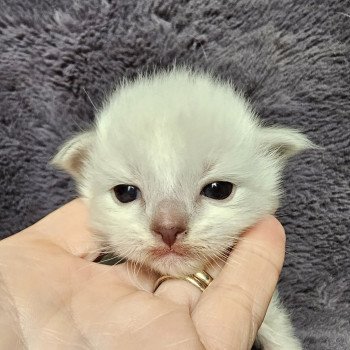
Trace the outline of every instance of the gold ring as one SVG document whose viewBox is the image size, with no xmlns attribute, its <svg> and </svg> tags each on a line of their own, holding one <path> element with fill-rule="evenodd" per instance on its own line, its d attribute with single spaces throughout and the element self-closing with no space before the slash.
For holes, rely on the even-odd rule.
<svg viewBox="0 0 350 350">
<path fill-rule="evenodd" d="M 213 279 L 210 274 L 203 270 L 204 271 L 200 271 L 194 274 L 194 277 L 200 281 L 207 287 L 213 280 Z"/>
<path fill-rule="evenodd" d="M 168 275 L 162 276 L 155 282 L 155 286 L 154 291 L 164 282 L 167 280 L 172 279 L 180 279 L 185 280 L 189 282 L 193 285 L 200 289 L 203 292 L 209 285 L 212 281 L 213 279 L 207 272 L 203 271 L 200 271 L 192 275 L 183 277 L 175 277 Z"/>
<path fill-rule="evenodd" d="M 203 283 L 194 277 L 194 275 L 190 275 L 192 276 L 187 276 L 183 279 L 189 282 L 193 285 L 200 289 L 203 292 L 205 290 L 207 286 Z"/>
<path fill-rule="evenodd" d="M 164 275 L 166 276 L 161 276 L 160 279 L 159 277 L 155 283 L 154 291 L 156 291 L 159 286 L 164 282 L 167 280 L 172 279 L 176 279 L 178 278 L 168 275 Z"/>
</svg>

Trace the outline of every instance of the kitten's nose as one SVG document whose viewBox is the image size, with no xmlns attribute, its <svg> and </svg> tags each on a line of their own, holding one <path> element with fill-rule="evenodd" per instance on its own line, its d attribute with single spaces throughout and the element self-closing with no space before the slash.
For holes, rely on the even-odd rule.
<svg viewBox="0 0 350 350">
<path fill-rule="evenodd" d="M 179 235 L 186 232 L 188 220 L 188 216 L 185 211 L 184 204 L 175 200 L 163 200 L 159 202 L 156 208 L 154 217 L 152 218 L 151 229 L 153 232 L 161 236 L 163 241 L 170 247 L 174 244 Z"/>
<path fill-rule="evenodd" d="M 157 234 L 161 235 L 163 241 L 170 247 L 174 244 L 176 240 L 178 235 L 185 232 L 185 228 L 181 226 L 166 227 L 164 226 L 159 226 L 154 228 L 154 232 Z"/>
</svg>

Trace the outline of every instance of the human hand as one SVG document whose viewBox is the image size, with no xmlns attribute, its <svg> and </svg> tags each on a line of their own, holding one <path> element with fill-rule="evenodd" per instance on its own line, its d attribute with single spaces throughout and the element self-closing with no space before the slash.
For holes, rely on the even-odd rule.
<svg viewBox="0 0 350 350">
<path fill-rule="evenodd" d="M 121 349 L 125 350 L 140 349 L 250 349 L 274 291 L 283 262 L 285 241 L 284 230 L 276 219 L 270 216 L 244 234 L 222 270 L 208 270 L 215 279 L 203 293 L 185 280 L 166 280 L 153 294 L 153 286 L 159 276 L 143 269 L 132 271 L 128 262 L 112 267 L 91 262 L 98 256 L 98 249 L 87 227 L 87 209 L 81 200 L 74 200 L 27 229 L 0 242 L 0 349 L 102 349 Z"/>
</svg>

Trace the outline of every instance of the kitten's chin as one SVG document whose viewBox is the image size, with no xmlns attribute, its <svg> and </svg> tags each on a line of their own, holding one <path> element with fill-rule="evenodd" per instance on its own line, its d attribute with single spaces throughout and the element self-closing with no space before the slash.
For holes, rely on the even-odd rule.
<svg viewBox="0 0 350 350">
<path fill-rule="evenodd" d="M 190 275 L 199 271 L 203 269 L 204 265 L 202 262 L 190 257 L 188 257 L 176 254 L 170 254 L 161 257 L 157 257 L 147 262 L 150 268 L 154 270 L 162 275 L 168 275 L 176 277 L 181 277 Z"/>
</svg>

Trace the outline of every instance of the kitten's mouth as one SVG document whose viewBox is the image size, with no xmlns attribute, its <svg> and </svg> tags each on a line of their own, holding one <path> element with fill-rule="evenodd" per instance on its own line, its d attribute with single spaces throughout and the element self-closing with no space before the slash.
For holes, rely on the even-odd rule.
<svg viewBox="0 0 350 350">
<path fill-rule="evenodd" d="M 175 246 L 171 247 L 162 247 L 152 248 L 150 251 L 151 255 L 156 258 L 162 258 L 171 256 L 178 257 L 188 257 L 191 255 L 189 250 L 187 248 L 180 246 Z"/>
<path fill-rule="evenodd" d="M 180 276 L 186 276 L 200 270 L 203 266 L 203 262 L 198 258 L 198 254 L 189 247 L 185 245 L 180 244 L 176 244 L 170 248 L 171 247 L 166 246 L 161 246 L 150 248 L 148 251 L 148 262 L 147 262 L 152 269 L 163 275 Z"/>
</svg>

